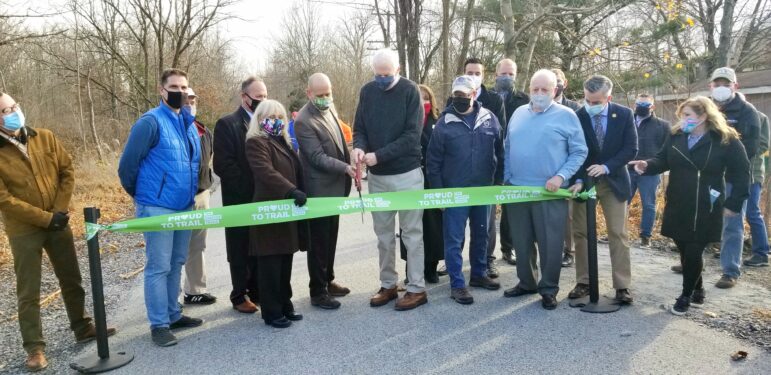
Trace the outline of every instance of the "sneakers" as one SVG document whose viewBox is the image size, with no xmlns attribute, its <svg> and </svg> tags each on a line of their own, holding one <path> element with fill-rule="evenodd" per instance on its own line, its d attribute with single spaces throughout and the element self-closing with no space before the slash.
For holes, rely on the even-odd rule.
<svg viewBox="0 0 771 375">
<path fill-rule="evenodd" d="M 185 294 L 184 299 L 184 304 L 190 304 L 209 305 L 215 303 L 217 299 L 213 295 L 206 293 L 202 294 L 198 294 L 194 295 Z"/>
<path fill-rule="evenodd" d="M 341 305 L 341 303 L 329 295 L 323 293 L 322 295 L 311 297 L 311 305 L 324 309 L 331 310 L 338 309 Z"/>
<path fill-rule="evenodd" d="M 511 250 L 507 251 L 502 251 L 502 259 L 511 265 L 516 265 L 517 263 L 515 254 Z"/>
<path fill-rule="evenodd" d="M 28 354 L 25 363 L 26 369 L 30 372 L 37 372 L 42 370 L 48 367 L 48 362 L 44 354 L 43 350 L 38 350 Z"/>
<path fill-rule="evenodd" d="M 488 261 L 488 265 L 487 276 L 490 278 L 497 278 L 499 277 L 499 273 L 497 268 L 495 264 L 495 258 L 489 256 Z"/>
<path fill-rule="evenodd" d="M 574 263 L 574 256 L 568 253 L 564 253 L 561 265 L 564 268 L 571 267 Z"/>
<path fill-rule="evenodd" d="M 676 301 L 674 305 L 670 308 L 670 312 L 674 315 L 680 316 L 685 315 L 689 308 L 690 304 L 690 298 L 686 296 L 680 296 Z"/>
<path fill-rule="evenodd" d="M 751 256 L 751 257 L 744 260 L 743 263 L 745 266 L 754 267 L 765 267 L 769 266 L 768 257 L 767 255 L 765 256 L 755 254 Z"/>
<path fill-rule="evenodd" d="M 474 301 L 473 297 L 470 293 L 467 288 L 452 288 L 450 297 L 458 303 L 463 305 L 472 304 Z"/>
<path fill-rule="evenodd" d="M 722 277 L 716 282 L 715 287 L 723 289 L 727 289 L 731 288 L 735 286 L 738 280 L 727 275 L 722 275 Z"/>
<path fill-rule="evenodd" d="M 569 292 L 568 297 L 570 299 L 577 299 L 582 298 L 589 295 L 590 293 L 590 288 L 588 284 L 579 283 Z"/>
<path fill-rule="evenodd" d="M 643 249 L 650 249 L 651 247 L 651 242 L 650 237 L 641 236 L 640 239 L 640 243 L 639 247 Z"/>
<path fill-rule="evenodd" d="M 471 277 L 470 282 L 469 280 L 469 285 L 473 287 L 480 287 L 489 290 L 497 290 L 500 288 L 500 284 L 496 281 L 488 277 Z"/>
<path fill-rule="evenodd" d="M 692 307 L 696 308 L 700 308 L 704 305 L 705 299 L 705 290 L 703 289 L 697 289 L 693 291 L 690 302 Z"/>
<path fill-rule="evenodd" d="M 165 327 L 157 328 L 151 330 L 151 334 L 152 340 L 157 346 L 163 347 L 167 347 L 175 345 L 178 343 L 177 338 L 172 334 L 170 329 Z"/>
<path fill-rule="evenodd" d="M 447 276 L 448 274 L 447 270 L 445 265 L 442 265 L 437 271 L 437 275 L 440 276 Z"/>
<path fill-rule="evenodd" d="M 200 326 L 203 324 L 203 320 L 198 318 L 193 318 L 188 316 L 182 315 L 180 319 L 170 324 L 169 329 L 173 330 L 178 329 L 187 328 L 191 328 Z"/>
</svg>

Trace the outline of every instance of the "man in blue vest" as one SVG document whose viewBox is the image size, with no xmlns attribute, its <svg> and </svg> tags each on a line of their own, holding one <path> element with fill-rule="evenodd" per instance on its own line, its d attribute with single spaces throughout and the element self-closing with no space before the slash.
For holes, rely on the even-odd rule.
<svg viewBox="0 0 771 375">
<path fill-rule="evenodd" d="M 122 186 L 135 201 L 137 218 L 169 214 L 191 210 L 197 190 L 200 158 L 200 142 L 193 117 L 188 108 L 182 109 L 187 99 L 188 80 L 186 72 L 176 69 L 167 69 L 160 77 L 161 104 L 141 116 L 133 126 L 120 161 L 118 171 Z M 174 345 L 178 342 L 170 330 L 200 326 L 203 320 L 184 316 L 177 301 L 180 286 L 181 270 L 186 261 L 191 235 L 191 230 L 145 232 L 146 264 L 144 272 L 144 287 L 145 301 L 152 339 L 155 344 L 164 347 Z"/>
</svg>

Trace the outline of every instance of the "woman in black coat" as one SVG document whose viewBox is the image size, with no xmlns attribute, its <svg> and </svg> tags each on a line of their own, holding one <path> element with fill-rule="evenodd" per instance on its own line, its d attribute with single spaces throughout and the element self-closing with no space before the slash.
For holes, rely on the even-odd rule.
<svg viewBox="0 0 771 375">
<path fill-rule="evenodd" d="M 654 175 L 670 171 L 661 231 L 662 235 L 672 238 L 678 247 L 683 273 L 682 293 L 670 311 L 676 315 L 683 315 L 691 305 L 703 306 L 705 295 L 702 284 L 703 252 L 708 243 L 721 241 L 723 217 L 737 215 L 741 212 L 742 205 L 749 195 L 749 162 L 744 148 L 736 131 L 728 125 L 725 119 L 711 99 L 700 95 L 683 102 L 676 113 L 681 120 L 672 127 L 672 134 L 654 159 L 629 162 L 639 174 Z M 725 196 L 725 182 L 733 185 L 731 196 Z"/>
<path fill-rule="evenodd" d="M 424 264 L 424 276 L 427 283 L 438 283 L 437 265 L 440 260 L 444 259 L 443 225 L 442 216 L 442 211 L 439 209 L 427 209 L 423 211 L 423 216 Z M 434 93 L 427 85 L 419 85 L 424 108 L 424 124 L 421 136 L 421 148 L 422 154 L 421 167 L 425 176 L 425 157 L 427 148 L 432 134 L 433 128 L 437 121 L 440 111 L 437 105 Z M 400 240 L 400 248 L 401 258 L 406 260 L 406 248 Z M 428 180 L 424 178 L 424 188 L 429 189 Z"/>
<path fill-rule="evenodd" d="M 274 201 L 284 199 L 293 199 L 296 206 L 303 206 L 306 202 L 306 195 L 303 191 L 303 177 L 299 157 L 292 147 L 286 128 L 287 118 L 285 110 L 279 102 L 272 100 L 265 100 L 256 109 L 246 137 L 246 157 L 254 177 L 254 187 L 253 202 Z M 293 254 L 304 246 L 301 242 L 303 231 L 307 229 L 306 222 L 292 221 L 288 222 L 253 226 L 249 228 L 250 238 L 249 255 L 259 257 L 258 268 L 259 292 L 263 319 L 265 323 L 277 328 L 284 328 L 290 326 L 292 321 L 302 320 L 302 315 L 296 313 L 292 301 L 291 277 Z"/>
</svg>

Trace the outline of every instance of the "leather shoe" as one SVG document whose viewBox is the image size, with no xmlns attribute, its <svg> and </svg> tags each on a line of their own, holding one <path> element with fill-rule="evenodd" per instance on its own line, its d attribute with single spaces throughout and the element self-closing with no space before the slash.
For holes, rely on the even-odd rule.
<svg viewBox="0 0 771 375">
<path fill-rule="evenodd" d="M 590 294 L 590 289 L 588 284 L 579 283 L 569 292 L 568 297 L 570 299 L 575 299 L 582 298 Z"/>
<path fill-rule="evenodd" d="M 249 314 L 257 312 L 258 310 L 257 306 L 249 300 L 245 300 L 244 302 L 238 305 L 234 305 L 233 308 L 239 312 L 244 313 L 249 313 Z"/>
<path fill-rule="evenodd" d="M 502 259 L 511 265 L 515 265 L 517 264 L 516 257 L 513 253 L 512 251 L 502 251 Z"/>
<path fill-rule="evenodd" d="M 370 306 L 375 307 L 382 306 L 390 302 L 390 301 L 398 298 L 397 288 L 395 287 L 388 289 L 381 287 L 379 291 L 370 299 Z"/>
<path fill-rule="evenodd" d="M 96 328 L 94 324 L 90 324 L 89 327 L 85 333 L 81 335 L 76 335 L 76 342 L 79 344 L 88 343 L 96 338 Z M 112 327 L 107 327 L 107 336 L 109 337 L 114 335 L 118 331 Z"/>
<path fill-rule="evenodd" d="M 332 310 L 340 307 L 341 303 L 332 297 L 323 293 L 322 295 L 311 297 L 311 305 L 324 309 Z"/>
<path fill-rule="evenodd" d="M 631 294 L 628 289 L 617 289 L 616 292 L 615 300 L 624 304 L 630 304 L 633 302 L 633 298 Z"/>
<path fill-rule="evenodd" d="M 451 299 L 455 300 L 457 303 L 466 305 L 474 302 L 473 296 L 469 292 L 467 288 L 451 288 Z"/>
<path fill-rule="evenodd" d="M 281 318 L 273 320 L 265 320 L 265 324 L 271 326 L 275 328 L 285 328 L 290 327 L 292 323 L 290 320 L 285 317 L 281 317 Z"/>
<path fill-rule="evenodd" d="M 337 297 L 342 297 L 347 295 L 351 292 L 350 289 L 339 284 L 334 282 L 330 282 L 328 285 L 327 289 L 329 293 L 330 296 Z"/>
<path fill-rule="evenodd" d="M 289 320 L 292 321 L 299 321 L 303 319 L 303 315 L 295 312 L 296 311 L 292 311 L 284 313 L 284 317 Z"/>
<path fill-rule="evenodd" d="M 489 290 L 496 290 L 500 289 L 500 283 L 488 277 L 484 276 L 482 277 L 472 277 L 470 280 L 469 285 L 473 287 L 480 287 Z"/>
<path fill-rule="evenodd" d="M 517 297 L 530 294 L 535 294 L 538 292 L 535 290 L 528 290 L 521 288 L 518 284 L 514 287 L 509 289 L 504 290 L 504 297 L 510 298 L 513 297 Z"/>
<path fill-rule="evenodd" d="M 543 295 L 542 296 L 542 307 L 547 310 L 555 310 L 558 304 L 556 299 L 554 295 L 549 294 L 545 294 Z"/>
<path fill-rule="evenodd" d="M 400 311 L 404 311 L 413 309 L 423 304 L 427 303 L 427 296 L 426 292 L 416 293 L 406 292 L 404 296 L 397 301 L 395 305 L 395 310 Z"/>
<path fill-rule="evenodd" d="M 42 350 L 39 350 L 32 353 L 28 354 L 25 364 L 27 370 L 31 372 L 35 372 L 40 371 L 48 367 L 48 362 Z"/>
</svg>

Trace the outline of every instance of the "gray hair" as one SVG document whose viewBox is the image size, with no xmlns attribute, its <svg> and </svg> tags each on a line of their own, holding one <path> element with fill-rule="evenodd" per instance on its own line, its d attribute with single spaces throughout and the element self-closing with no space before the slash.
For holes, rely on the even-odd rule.
<svg viewBox="0 0 771 375">
<path fill-rule="evenodd" d="M 255 82 L 264 82 L 262 78 L 255 76 L 251 76 L 242 81 L 241 86 L 241 91 L 242 93 L 246 93 L 249 87 Z"/>
<path fill-rule="evenodd" d="M 496 68 L 496 74 L 498 71 L 504 63 L 509 64 L 511 64 L 514 68 L 514 72 L 517 73 L 518 69 L 518 67 L 515 61 L 509 58 L 504 58 L 497 63 Z"/>
<path fill-rule="evenodd" d="M 613 84 L 611 80 L 607 77 L 603 75 L 595 75 L 587 79 L 584 83 L 584 89 L 591 93 L 601 92 L 608 95 L 612 95 Z"/>
<path fill-rule="evenodd" d="M 551 70 L 547 69 L 540 69 L 534 73 L 531 79 L 531 82 L 538 77 L 542 77 L 547 78 L 552 87 L 556 87 L 557 85 L 557 76 Z"/>
<path fill-rule="evenodd" d="M 246 136 L 247 138 L 258 137 L 267 137 L 268 135 L 261 125 L 262 121 L 272 115 L 283 116 L 283 121 L 287 122 L 282 130 L 282 135 L 287 144 L 291 146 L 291 142 L 288 132 L 288 120 L 286 111 L 282 104 L 275 100 L 268 99 L 261 102 L 255 110 L 249 125 L 248 131 Z"/>
<path fill-rule="evenodd" d="M 376 51 L 373 55 L 371 59 L 371 65 L 374 70 L 377 65 L 388 64 L 394 69 L 396 69 L 400 67 L 398 54 L 393 50 L 388 48 L 384 48 Z"/>
</svg>

